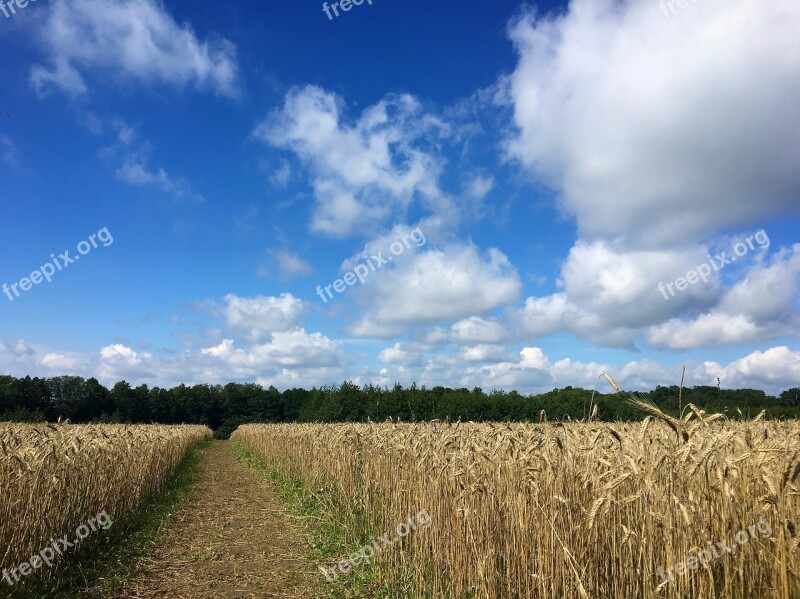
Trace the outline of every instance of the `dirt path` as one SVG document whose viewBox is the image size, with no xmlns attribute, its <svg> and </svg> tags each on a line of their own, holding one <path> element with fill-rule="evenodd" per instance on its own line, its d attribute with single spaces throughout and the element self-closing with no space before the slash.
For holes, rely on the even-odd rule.
<svg viewBox="0 0 800 599">
<path fill-rule="evenodd" d="M 120 598 L 258 598 L 309 599 L 322 596 L 324 582 L 320 573 L 305 557 L 308 549 L 299 527 L 262 475 L 239 461 L 230 442 L 215 441 L 203 455 L 195 488 L 179 512 L 165 539 L 139 568 L 120 594 Z"/>
</svg>

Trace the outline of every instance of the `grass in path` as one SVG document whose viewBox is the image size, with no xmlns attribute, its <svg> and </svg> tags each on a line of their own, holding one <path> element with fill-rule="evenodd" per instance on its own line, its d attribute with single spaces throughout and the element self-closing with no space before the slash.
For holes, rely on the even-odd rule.
<svg viewBox="0 0 800 599">
<path fill-rule="evenodd" d="M 284 501 L 291 507 L 294 514 L 303 520 L 314 549 L 309 557 L 316 563 L 327 567 L 356 552 L 360 547 L 370 544 L 371 530 L 359 515 L 347 512 L 338 507 L 334 498 L 318 495 L 297 480 L 290 479 L 267 465 L 237 442 L 235 446 L 236 452 L 244 463 L 263 474 L 275 487 Z M 328 593 L 323 597 L 334 599 L 415 599 L 408 590 L 387 588 L 378 581 L 373 564 L 360 563 L 347 573 L 328 585 Z M 320 579 L 325 579 L 324 574 L 319 570 Z"/>
</svg>

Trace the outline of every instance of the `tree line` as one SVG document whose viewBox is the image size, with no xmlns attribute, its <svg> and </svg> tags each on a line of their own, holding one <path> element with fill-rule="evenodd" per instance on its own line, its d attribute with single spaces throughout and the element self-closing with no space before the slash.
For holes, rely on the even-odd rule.
<svg viewBox="0 0 800 599">
<path fill-rule="evenodd" d="M 240 424 L 252 422 L 380 422 L 389 419 L 408 421 L 443 419 L 474 421 L 527 421 L 581 419 L 588 417 L 593 390 L 569 387 L 527 396 L 514 391 L 455 388 L 395 385 L 391 388 L 371 385 L 361 386 L 347 381 L 338 386 L 288 389 L 284 391 L 251 383 L 229 383 L 225 385 L 180 385 L 167 389 L 144 384 L 134 387 L 125 381 L 118 382 L 109 390 L 95 379 L 70 376 L 43 378 L 0 376 L 0 421 L 47 421 L 68 420 L 74 423 L 107 422 L 181 424 L 204 424 L 215 430 L 218 437 L 225 437 Z M 771 418 L 800 418 L 800 388 L 788 389 L 776 397 L 754 389 L 727 390 L 712 386 L 697 386 L 680 390 L 677 386 L 659 386 L 648 393 L 639 395 L 649 399 L 665 412 L 675 415 L 679 410 L 679 390 L 683 406 L 690 403 L 710 412 L 724 413 L 732 418 L 753 417 L 764 409 Z M 598 407 L 597 420 L 640 420 L 646 415 L 617 394 L 595 393 L 594 402 Z"/>
</svg>

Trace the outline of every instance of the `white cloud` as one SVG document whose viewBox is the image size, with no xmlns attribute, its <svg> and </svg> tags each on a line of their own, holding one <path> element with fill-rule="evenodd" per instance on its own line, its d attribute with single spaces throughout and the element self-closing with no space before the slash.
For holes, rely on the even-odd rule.
<svg viewBox="0 0 800 599">
<path fill-rule="evenodd" d="M 793 351 L 785 346 L 780 346 L 761 351 L 757 351 L 732 362 L 724 367 L 714 362 L 707 362 L 701 367 L 707 374 L 707 379 L 720 378 L 722 383 L 728 388 L 759 388 L 766 389 L 771 393 L 777 393 L 782 390 L 792 387 L 797 387 L 800 380 L 800 351 Z"/>
<path fill-rule="evenodd" d="M 606 369 L 606 365 L 594 364 L 584 364 L 563 359 L 556 367 L 540 347 L 525 347 L 519 353 L 518 360 L 509 360 L 483 366 L 471 372 L 468 379 L 471 384 L 494 388 L 516 389 L 522 392 L 541 392 L 558 386 L 560 381 L 566 378 L 571 386 L 592 386 L 597 375 Z"/>
<path fill-rule="evenodd" d="M 100 350 L 101 361 L 99 367 L 100 378 L 113 381 L 145 378 L 158 367 L 158 361 L 153 359 L 153 354 L 145 352 L 139 353 L 131 348 L 121 344 L 114 344 L 105 347 Z"/>
<path fill-rule="evenodd" d="M 319 333 L 309 333 L 300 327 L 272 334 L 268 341 L 246 345 L 227 337 L 215 345 L 197 350 L 188 349 L 180 353 L 155 355 L 120 344 L 107 345 L 97 353 L 78 354 L 51 348 L 33 348 L 23 341 L 12 343 L 0 341 L 0 371 L 19 377 L 64 375 L 97 376 L 107 387 L 122 379 L 131 383 L 164 386 L 205 383 L 222 384 L 233 380 L 252 382 L 284 388 L 298 386 L 307 388 L 348 380 L 392 386 L 396 381 L 409 386 L 413 381 L 421 385 L 516 390 L 522 393 L 538 393 L 565 386 L 593 388 L 601 373 L 608 372 L 626 390 L 646 391 L 661 385 L 678 384 L 682 364 L 667 365 L 647 359 L 618 364 L 610 364 L 564 358 L 553 360 L 540 347 L 524 346 L 515 357 L 502 354 L 504 346 L 488 344 L 462 348 L 452 355 L 439 352 L 432 358 L 424 359 L 424 348 L 400 341 L 378 353 L 385 366 L 377 370 L 355 367 L 351 352 L 345 352 L 342 343 Z M 686 363 L 686 385 L 715 385 L 718 376 L 726 388 L 758 388 L 772 395 L 797 385 L 800 375 L 800 353 L 783 345 L 745 355 L 725 365 L 710 361 L 699 364 Z"/>
<path fill-rule="evenodd" d="M 440 219 L 432 217 L 421 220 L 417 226 L 397 224 L 384 233 L 373 237 L 365 243 L 362 249 L 344 261 L 341 266 L 341 272 L 353 270 L 356 265 L 365 263 L 370 258 L 377 264 L 381 258 L 392 256 L 393 265 L 410 260 L 410 256 L 420 251 L 423 246 L 427 245 L 429 238 L 439 238 L 443 236 L 443 225 Z M 391 250 L 394 244 L 395 249 Z"/>
<path fill-rule="evenodd" d="M 563 290 L 548 296 L 527 298 L 524 308 L 508 315 L 507 322 L 512 328 L 537 337 L 563 331 L 568 331 L 607 346 L 631 346 L 645 327 L 659 324 L 688 310 L 708 309 L 720 300 L 719 273 L 713 273 L 708 282 L 691 286 L 667 301 L 658 290 L 658 284 L 670 282 L 690 269 L 706 261 L 707 246 L 693 246 L 679 250 L 626 250 L 604 241 L 588 242 L 577 241 L 563 264 L 559 284 Z"/>
<path fill-rule="evenodd" d="M 507 352 L 504 346 L 495 344 L 478 344 L 478 345 L 462 347 L 459 351 L 460 358 L 467 362 L 499 362 L 507 359 Z"/>
<path fill-rule="evenodd" d="M 31 376 L 50 376 L 61 375 L 66 373 L 86 376 L 92 364 L 92 358 L 72 352 L 58 352 L 37 346 L 33 346 L 20 339 L 14 342 L 4 342 L 0 339 L 0 372 L 20 377 Z"/>
<path fill-rule="evenodd" d="M 677 384 L 680 379 L 681 364 L 667 365 L 648 359 L 636 360 L 621 364 L 586 362 L 564 358 L 553 361 L 540 347 L 524 347 L 515 358 L 478 366 L 460 356 L 440 355 L 426 362 L 423 368 L 407 370 L 402 366 L 383 368 L 380 373 L 379 384 L 392 384 L 397 380 L 409 385 L 413 381 L 430 386 L 439 384 L 452 387 L 472 387 L 514 389 L 522 393 L 541 393 L 558 387 L 571 386 L 591 389 L 597 385 L 598 390 L 605 393 L 610 391 L 598 377 L 603 373 L 609 373 L 624 390 L 631 391 L 649 391 L 660 385 Z M 695 365 L 687 363 L 686 383 L 693 385 L 715 385 L 718 376 L 727 388 L 760 388 L 771 394 L 778 394 L 783 390 L 797 385 L 800 375 L 800 352 L 792 351 L 785 347 L 776 347 L 763 352 L 757 351 L 733 361 L 726 366 L 711 362 Z"/>
<path fill-rule="evenodd" d="M 122 360 L 130 364 L 135 365 L 141 364 L 143 359 L 151 357 L 151 355 L 146 353 L 139 357 L 139 354 L 132 349 L 121 344 L 114 344 L 101 349 L 100 354 L 103 359 L 111 360 L 118 359 Z"/>
<path fill-rule="evenodd" d="M 369 314 L 364 314 L 358 320 L 347 327 L 347 332 L 356 337 L 390 338 L 401 335 L 405 328 L 399 323 L 389 323 L 378 320 Z"/>
<path fill-rule="evenodd" d="M 747 272 L 747 276 L 729 289 L 720 303 L 711 310 L 691 319 L 676 318 L 650 328 L 647 335 L 650 345 L 672 349 L 679 349 L 759 342 L 785 336 L 798 336 L 800 332 L 800 319 L 792 312 L 797 298 L 798 280 L 800 273 L 800 244 L 795 244 L 793 251 L 785 250 L 778 253 L 769 265 L 758 263 Z"/>
<path fill-rule="evenodd" d="M 222 359 L 241 373 L 248 372 L 252 374 L 260 372 L 262 368 L 273 367 L 300 369 L 337 366 L 341 363 L 340 343 L 332 340 L 319 333 L 307 333 L 302 327 L 291 330 L 272 333 L 270 342 L 255 344 L 246 349 L 235 349 L 232 340 L 225 340 L 219 346 L 202 350 L 203 354 Z"/>
<path fill-rule="evenodd" d="M 418 352 L 408 350 L 403 343 L 396 343 L 390 348 L 386 348 L 379 352 L 377 357 L 378 361 L 386 363 L 397 364 L 408 366 L 416 366 L 422 364 L 421 357 Z"/>
<path fill-rule="evenodd" d="M 308 86 L 289 91 L 282 109 L 273 112 L 254 131 L 254 137 L 272 146 L 294 151 L 310 171 L 316 202 L 312 218 L 312 229 L 333 236 L 347 236 L 357 231 L 376 230 L 386 221 L 403 213 L 418 196 L 428 208 L 442 208 L 450 205 L 436 184 L 443 163 L 434 151 L 426 149 L 428 138 L 438 139 L 446 135 L 446 128 L 440 120 L 424 112 L 419 102 L 410 95 L 389 96 L 364 110 L 355 122 L 347 122 L 341 98 L 318 87 Z"/>
<path fill-rule="evenodd" d="M 395 268 L 386 267 L 372 274 L 366 284 L 360 289 L 359 302 L 370 307 L 368 316 L 361 319 L 361 324 L 367 320 L 379 326 L 387 326 L 427 323 L 461 319 L 486 313 L 519 297 L 521 285 L 516 272 L 504 254 L 495 248 L 491 248 L 482 256 L 474 245 L 449 245 L 440 250 L 419 251 L 396 263 Z M 363 331 L 365 327 L 357 324 L 351 331 Z"/>
<path fill-rule="evenodd" d="M 31 69 L 30 82 L 38 92 L 44 92 L 50 85 L 72 95 L 82 95 L 90 91 L 85 75 L 97 73 L 98 80 L 106 78 L 148 84 L 166 84 L 182 88 L 191 85 L 201 89 L 209 89 L 220 95 L 233 97 L 238 96 L 236 48 L 229 40 L 201 41 L 188 25 L 178 25 L 160 0 L 55 0 L 50 3 L 36 34 L 48 55 L 48 65 L 36 65 Z"/>
<path fill-rule="evenodd" d="M 580 237 L 587 241 L 620 237 L 640 246 L 667 247 L 677 242 L 698 240 L 725 226 L 746 226 L 758 219 L 796 211 L 800 185 L 800 124 L 796 106 L 800 91 L 800 4 L 794 0 L 701 2 L 667 20 L 654 2 L 598 0 L 574 0 L 565 14 L 536 17 L 529 13 L 511 23 L 510 34 L 519 55 L 519 63 L 507 82 L 518 132 L 507 144 L 507 152 L 560 192 L 565 210 L 577 217 Z"/>
<path fill-rule="evenodd" d="M 34 349 L 29 346 L 23 339 L 18 339 L 15 343 L 9 344 L 0 341 L 0 353 L 19 357 L 26 356 L 30 356 L 34 354 Z"/>
<path fill-rule="evenodd" d="M 689 322 L 676 319 L 652 328 L 649 332 L 648 339 L 652 345 L 666 347 L 673 349 L 684 349 L 733 344 L 742 344 L 757 340 L 765 333 L 744 315 L 729 315 L 718 312 L 704 314 Z M 780 330 L 774 330 L 770 336 L 780 334 Z"/>
<path fill-rule="evenodd" d="M 284 293 L 279 296 L 258 296 L 246 298 L 230 294 L 224 298 L 227 305 L 224 309 L 224 315 L 226 323 L 232 329 L 244 332 L 247 338 L 251 340 L 257 340 L 273 333 L 286 331 L 297 326 L 304 311 L 304 302 L 289 293 Z"/>
<path fill-rule="evenodd" d="M 40 358 L 39 363 L 54 373 L 63 372 L 73 372 L 82 369 L 82 364 L 79 359 L 62 354 L 56 353 L 48 353 Z"/>
<path fill-rule="evenodd" d="M 217 346 L 201 349 L 201 355 L 207 355 L 218 358 L 227 358 L 234 352 L 234 341 L 231 339 L 225 339 Z"/>
<path fill-rule="evenodd" d="M 452 325 L 452 339 L 457 342 L 466 343 L 491 343 L 503 341 L 508 337 L 505 329 L 501 324 L 494 320 L 490 320 L 473 316 L 466 319 L 458 321 Z"/>
<path fill-rule="evenodd" d="M 117 140 L 120 145 L 127 146 L 131 144 L 137 136 L 136 129 L 121 119 L 115 118 L 112 123 L 113 127 L 117 132 Z M 95 117 L 96 120 L 100 120 Z"/>
<path fill-rule="evenodd" d="M 319 333 L 307 333 L 302 327 L 289 330 L 272 333 L 268 341 L 242 345 L 229 337 L 215 345 L 197 350 L 188 349 L 181 353 L 155 357 L 149 353 L 138 353 L 131 348 L 120 344 L 106 347 L 101 352 L 100 364 L 94 370 L 87 365 L 85 372 L 99 372 L 101 381 L 108 385 L 122 379 L 138 383 L 142 382 L 152 385 L 170 386 L 180 384 L 222 384 L 232 381 L 257 382 L 266 386 L 273 385 L 282 387 L 297 386 L 309 387 L 344 380 L 346 360 L 340 342 L 334 341 Z"/>
</svg>

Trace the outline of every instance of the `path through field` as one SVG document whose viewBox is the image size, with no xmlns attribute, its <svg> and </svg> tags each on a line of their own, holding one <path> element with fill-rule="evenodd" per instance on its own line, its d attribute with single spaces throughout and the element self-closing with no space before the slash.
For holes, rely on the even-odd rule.
<svg viewBox="0 0 800 599">
<path fill-rule="evenodd" d="M 323 577 L 306 558 L 307 549 L 300 528 L 263 476 L 238 460 L 231 442 L 214 441 L 204 453 L 193 492 L 182 506 L 164 540 L 139 568 L 120 594 L 120 598 L 220 598 L 239 599 L 258 598 L 307 599 L 322 596 Z"/>
</svg>

